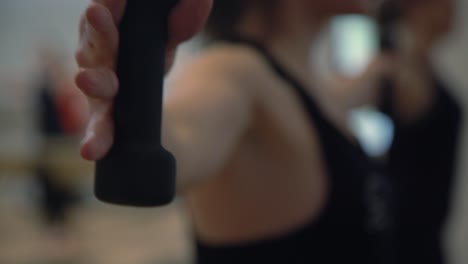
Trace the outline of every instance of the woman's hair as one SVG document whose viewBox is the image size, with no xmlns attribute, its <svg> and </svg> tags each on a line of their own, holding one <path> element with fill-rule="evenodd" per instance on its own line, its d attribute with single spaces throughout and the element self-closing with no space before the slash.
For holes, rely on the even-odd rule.
<svg viewBox="0 0 468 264">
<path fill-rule="evenodd" d="M 259 11 L 263 11 L 259 15 L 264 15 L 271 10 L 277 0 L 214 0 L 212 11 L 205 28 L 205 36 L 209 39 L 214 40 L 237 33 L 236 30 L 241 20 L 249 9 L 256 7 Z"/>
</svg>

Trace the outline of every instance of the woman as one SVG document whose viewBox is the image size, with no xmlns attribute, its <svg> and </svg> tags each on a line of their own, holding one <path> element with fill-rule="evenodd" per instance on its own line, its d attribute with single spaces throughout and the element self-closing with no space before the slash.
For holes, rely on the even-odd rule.
<svg viewBox="0 0 468 264">
<path fill-rule="evenodd" d="M 437 74 L 431 56 L 434 46 L 452 30 L 455 9 L 453 0 L 441 0 L 419 1 L 405 1 L 402 18 L 406 33 L 399 50 L 402 61 L 395 87 L 389 92 L 384 101 L 384 109 L 392 118 L 395 124 L 395 136 L 393 144 L 388 154 L 388 170 L 394 177 L 399 202 L 397 212 L 398 216 L 397 247 L 400 263 L 420 263 L 435 264 L 446 263 L 448 259 L 443 250 L 443 232 L 451 207 L 451 198 L 455 175 L 455 163 L 461 125 L 462 111 L 456 99 L 451 95 L 450 90 Z"/>
<path fill-rule="evenodd" d="M 330 103 L 331 98 L 315 88 L 310 77 L 309 50 L 320 27 L 333 15 L 364 11 L 363 0 L 278 0 L 274 1 L 248 0 L 216 1 L 206 32 L 212 41 L 200 55 L 175 74 L 164 106 L 163 143 L 178 159 L 178 190 L 186 197 L 191 209 L 197 242 L 197 263 L 388 263 L 393 255 L 391 234 L 393 226 L 390 198 L 373 187 L 382 180 L 381 173 L 364 154 L 347 131 L 342 110 Z M 77 54 L 78 63 L 83 68 L 77 76 L 77 84 L 88 96 L 93 107 L 93 114 L 82 148 L 82 156 L 95 161 L 105 155 L 112 144 L 112 121 L 110 115 L 118 84 L 114 71 L 114 61 L 118 37 L 116 28 L 123 10 L 124 1 L 100 0 L 92 4 L 87 10 L 82 23 L 82 42 Z M 170 17 L 170 51 L 179 42 L 197 31 L 206 17 L 211 1 L 181 0 Z M 369 82 L 378 79 L 391 68 L 387 60 L 377 59 L 362 81 Z"/>
<path fill-rule="evenodd" d="M 412 263 L 426 263 L 437 264 L 446 263 L 448 259 L 443 249 L 443 232 L 451 207 L 451 197 L 455 174 L 456 156 L 459 139 L 462 111 L 457 101 L 451 94 L 446 84 L 440 80 L 431 57 L 435 47 L 453 28 L 455 4 L 453 0 L 432 0 L 428 1 L 408 0 L 400 1 L 401 14 L 398 29 L 399 36 L 395 41 L 394 60 L 398 62 L 398 70 L 394 71 L 391 86 L 360 86 L 352 88 L 353 81 L 335 77 L 336 83 L 329 86 L 334 92 L 334 104 L 351 108 L 360 104 L 378 105 L 392 120 L 395 126 L 393 143 L 386 157 L 385 171 L 391 176 L 392 189 L 396 200 L 393 206 L 396 223 L 393 235 L 394 241 L 394 252 L 399 264 Z"/>
<path fill-rule="evenodd" d="M 73 165 L 80 160 L 75 151 L 76 141 L 84 130 L 88 118 L 86 100 L 82 93 L 73 85 L 73 78 L 67 73 L 59 55 L 50 48 L 41 49 L 40 56 L 41 62 L 44 69 L 40 80 L 37 84 L 37 112 L 38 128 L 42 142 L 38 157 L 35 178 L 40 194 L 38 204 L 46 229 L 47 241 L 52 254 L 68 255 L 75 249 L 74 240 L 70 229 L 71 219 L 73 211 L 80 203 L 80 196 L 77 187 L 78 175 L 84 174 L 79 163 L 78 168 Z"/>
</svg>

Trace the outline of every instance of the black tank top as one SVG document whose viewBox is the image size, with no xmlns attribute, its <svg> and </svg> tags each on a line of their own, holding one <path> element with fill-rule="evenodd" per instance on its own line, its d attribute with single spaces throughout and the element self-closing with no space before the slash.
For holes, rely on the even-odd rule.
<svg viewBox="0 0 468 264">
<path fill-rule="evenodd" d="M 330 122 L 301 83 L 283 68 L 270 52 L 259 43 L 252 40 L 238 37 L 230 37 L 225 40 L 236 44 L 247 45 L 257 51 L 270 66 L 274 73 L 288 83 L 300 99 L 309 120 L 317 130 L 328 174 L 327 173 L 330 188 L 325 208 L 314 221 L 284 236 L 269 240 L 262 240 L 239 245 L 210 245 L 197 240 L 197 264 L 237 264 L 242 263 L 277 264 L 334 264 L 355 263 L 364 264 L 393 263 L 392 240 L 391 236 L 393 227 L 392 197 L 392 190 L 391 185 L 377 164 L 364 153 L 361 148 L 353 143 Z"/>
</svg>

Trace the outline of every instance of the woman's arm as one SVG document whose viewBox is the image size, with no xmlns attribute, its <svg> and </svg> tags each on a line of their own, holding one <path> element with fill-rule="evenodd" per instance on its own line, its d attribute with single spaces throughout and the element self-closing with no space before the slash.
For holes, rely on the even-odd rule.
<svg viewBox="0 0 468 264">
<path fill-rule="evenodd" d="M 239 141 L 245 134 L 250 124 L 253 110 L 253 95 L 246 88 L 248 87 L 236 73 L 236 63 L 231 59 L 229 64 L 216 58 L 213 60 L 202 58 L 202 62 L 190 66 L 173 78 L 164 104 L 163 129 L 163 145 L 175 155 L 177 162 L 178 190 L 182 191 L 216 173 L 225 165 L 226 161 L 235 149 Z M 221 63 L 211 63 L 217 60 Z"/>
<path fill-rule="evenodd" d="M 250 119 L 251 101 L 249 95 L 236 81 L 237 75 L 229 69 L 214 64 L 208 60 L 192 67 L 177 78 L 165 103 L 164 112 L 163 145 L 175 154 L 178 161 L 178 171 L 179 185 L 184 187 L 214 173 L 222 167 L 247 127 Z M 87 96 L 91 107 L 91 116 L 81 150 L 83 157 L 90 160 L 98 160 L 108 152 L 113 142 L 112 104 L 118 89 L 118 82 L 114 69 L 114 65 L 119 37 L 117 27 L 124 10 L 125 0 L 95 0 L 87 9 L 82 19 L 80 45 L 76 57 L 81 70 L 76 77 L 76 83 Z M 169 26 L 170 43 L 168 48 L 173 51 L 178 43 L 196 33 L 201 27 L 208 14 L 211 4 L 211 0 L 180 0 L 170 17 Z"/>
</svg>

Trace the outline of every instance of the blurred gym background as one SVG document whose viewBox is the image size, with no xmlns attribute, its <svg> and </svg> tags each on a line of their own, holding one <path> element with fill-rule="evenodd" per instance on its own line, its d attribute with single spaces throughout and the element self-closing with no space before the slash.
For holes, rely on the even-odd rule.
<svg viewBox="0 0 468 264">
<path fill-rule="evenodd" d="M 133 209 L 110 206 L 96 201 L 92 195 L 92 174 L 93 164 L 81 160 L 78 153 L 79 131 L 87 111 L 77 112 L 75 108 L 86 110 L 86 106 L 79 94 L 74 93 L 73 76 L 76 67 L 73 56 L 78 40 L 78 18 L 89 1 L 85 0 L 0 0 L 0 264 L 84 263 L 93 264 L 159 263 L 164 264 L 189 263 L 191 256 L 190 229 L 186 214 L 180 201 L 167 208 L 152 210 Z M 451 264 L 468 264 L 468 141 L 468 120 L 465 120 L 454 202 L 452 216 L 446 231 L 446 246 L 451 258 Z M 468 53 L 466 49 L 468 45 L 468 1 L 459 0 L 458 27 L 437 51 L 438 68 L 457 90 L 453 91 L 468 108 Z M 51 197 L 44 197 L 44 188 L 53 188 L 41 178 L 41 174 L 59 175 L 67 171 L 68 178 L 57 180 L 66 188 L 73 188 L 76 197 L 67 197 L 72 209 L 65 215 L 60 215 L 60 208 L 68 206 L 62 204 L 54 205 L 58 208 L 44 208 L 44 202 Z M 44 128 L 41 119 L 47 99 L 47 86 L 57 86 L 60 113 L 56 118 L 62 126 L 57 132 L 50 123 Z M 375 124 L 386 124 L 371 122 L 372 116 L 362 115 L 353 122 L 365 133 L 391 135 L 390 127 Z M 326 48 L 328 44 L 324 37 L 323 46 L 316 49 Z M 186 46 L 186 52 L 190 54 L 190 46 Z M 368 121 L 360 124 L 362 117 Z M 44 172 L 43 167 L 51 168 Z"/>
</svg>

